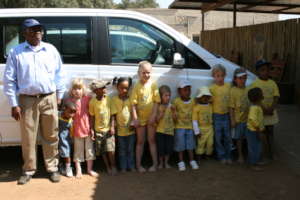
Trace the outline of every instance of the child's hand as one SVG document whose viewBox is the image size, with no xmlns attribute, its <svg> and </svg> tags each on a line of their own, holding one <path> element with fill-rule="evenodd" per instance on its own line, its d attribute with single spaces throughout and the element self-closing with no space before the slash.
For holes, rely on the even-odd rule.
<svg viewBox="0 0 300 200">
<path fill-rule="evenodd" d="M 235 120 L 231 120 L 231 128 L 235 128 L 236 127 L 236 123 Z"/>
<path fill-rule="evenodd" d="M 91 129 L 91 140 L 93 140 L 94 142 L 95 138 L 95 134 L 93 129 Z"/>
<path fill-rule="evenodd" d="M 155 116 L 151 116 L 149 120 L 148 119 L 148 124 L 151 125 L 155 125 L 156 120 L 154 119 L 156 119 Z"/>
<path fill-rule="evenodd" d="M 133 120 L 131 124 L 136 128 L 138 128 L 140 125 L 140 123 L 138 119 L 134 120 Z"/>
<path fill-rule="evenodd" d="M 115 128 L 113 127 L 111 127 L 110 131 L 110 135 L 115 135 Z"/>
<path fill-rule="evenodd" d="M 201 139 L 202 134 L 200 133 L 197 135 L 198 139 Z"/>
</svg>

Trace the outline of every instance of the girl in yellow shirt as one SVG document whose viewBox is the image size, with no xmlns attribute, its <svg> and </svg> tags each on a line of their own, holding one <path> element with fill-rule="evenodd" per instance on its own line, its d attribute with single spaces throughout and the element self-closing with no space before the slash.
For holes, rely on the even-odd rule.
<svg viewBox="0 0 300 200">
<path fill-rule="evenodd" d="M 234 72 L 233 80 L 232 82 L 233 86 L 231 90 L 230 97 L 230 111 L 231 129 L 234 130 L 232 137 L 236 142 L 238 153 L 238 163 L 243 163 L 244 159 L 242 149 L 243 140 L 245 136 L 246 128 L 247 117 L 249 108 L 249 104 L 247 94 L 247 90 L 245 85 L 247 78 L 247 73 L 245 69 L 243 68 L 237 68 Z"/>
<path fill-rule="evenodd" d="M 146 132 L 153 164 L 148 170 L 152 172 L 156 171 L 158 161 L 157 160 L 157 154 L 155 136 L 156 127 L 155 126 L 155 120 L 157 112 L 158 107 L 158 103 L 160 103 L 160 99 L 158 89 L 156 83 L 151 80 L 152 65 L 147 61 L 143 61 L 139 63 L 139 67 L 138 71 L 139 81 L 135 85 L 132 91 L 131 97 L 132 109 L 133 124 L 136 129 L 137 134 L 136 151 L 136 167 L 139 172 L 145 172 L 145 169 L 141 165 L 141 160 L 143 153 L 144 149 L 145 138 Z"/>
<path fill-rule="evenodd" d="M 127 77 L 118 77 L 120 78 L 115 77 L 113 81 L 113 85 L 117 87 L 118 94 L 112 98 L 111 107 L 111 115 L 112 115 L 111 119 L 112 127 L 117 127 L 117 135 L 119 164 L 120 166 L 121 172 L 126 172 L 126 170 L 134 171 L 135 167 L 134 158 L 134 146 L 136 137 L 135 136 L 135 132 L 133 128 L 130 123 L 131 123 L 131 112 L 132 108 L 131 103 L 129 99 L 128 92 L 130 88 L 132 82 L 131 78 Z"/>
<path fill-rule="evenodd" d="M 158 124 L 156 132 L 157 146 L 159 158 L 159 164 L 158 168 L 162 169 L 164 164 L 165 168 L 170 168 L 169 162 L 169 158 L 171 154 L 173 151 L 173 144 L 174 126 L 174 122 L 176 119 L 175 113 L 174 109 L 170 103 L 171 91 L 171 90 L 168 85 L 164 85 L 159 88 L 159 91 L 161 99 L 161 103 L 159 106 L 158 110 L 158 114 L 156 118 L 156 120 Z"/>
</svg>

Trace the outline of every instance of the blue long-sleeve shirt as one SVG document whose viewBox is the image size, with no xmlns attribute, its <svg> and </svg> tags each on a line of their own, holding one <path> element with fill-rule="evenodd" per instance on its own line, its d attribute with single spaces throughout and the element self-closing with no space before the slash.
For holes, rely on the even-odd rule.
<svg viewBox="0 0 300 200">
<path fill-rule="evenodd" d="M 4 73 L 3 81 L 4 85 L 4 93 L 8 98 L 9 104 L 13 107 L 18 105 L 18 95 L 21 94 L 32 95 L 41 94 L 45 94 L 53 92 L 57 92 L 58 98 L 62 98 L 65 90 L 65 74 L 62 67 L 62 63 L 61 58 L 58 52 L 54 46 L 48 43 L 42 42 L 37 46 L 31 46 L 29 43 L 25 42 L 20 44 L 11 50 L 8 56 Z"/>
</svg>

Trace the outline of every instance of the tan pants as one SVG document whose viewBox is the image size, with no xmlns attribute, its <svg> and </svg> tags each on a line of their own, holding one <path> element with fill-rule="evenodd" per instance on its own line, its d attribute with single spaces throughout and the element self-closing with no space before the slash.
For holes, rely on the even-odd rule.
<svg viewBox="0 0 300 200">
<path fill-rule="evenodd" d="M 37 136 L 39 128 L 40 128 L 40 137 L 42 146 L 45 165 L 48 172 L 54 172 L 58 170 L 58 125 L 57 102 L 55 93 L 42 98 L 31 97 L 23 95 L 20 95 L 19 102 L 21 109 L 22 114 L 20 122 L 21 127 L 21 131 L 22 151 L 24 164 L 23 169 L 24 172 L 31 172 L 31 173 L 36 171 L 36 159 L 37 154 L 36 150 Z"/>
</svg>

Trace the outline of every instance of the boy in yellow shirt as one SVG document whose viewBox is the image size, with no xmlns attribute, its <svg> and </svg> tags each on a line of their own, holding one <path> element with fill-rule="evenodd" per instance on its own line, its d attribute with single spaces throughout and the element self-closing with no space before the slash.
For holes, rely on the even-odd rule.
<svg viewBox="0 0 300 200">
<path fill-rule="evenodd" d="M 145 138 L 146 132 L 153 164 L 149 169 L 150 173 L 156 171 L 158 161 L 157 160 L 157 155 L 155 135 L 156 129 L 155 124 L 155 120 L 157 113 L 158 105 L 160 102 L 160 98 L 157 86 L 157 84 L 151 80 L 152 66 L 148 61 L 143 61 L 139 63 L 138 73 L 139 81 L 135 85 L 132 91 L 131 95 L 132 111 L 133 123 L 136 129 L 137 136 L 136 149 L 136 167 L 139 172 L 145 172 L 145 169 L 141 165 L 141 161 L 144 149 Z"/>
<path fill-rule="evenodd" d="M 276 83 L 271 79 L 269 77 L 271 64 L 268 62 L 264 60 L 259 60 L 256 64 L 256 69 L 258 77 L 251 85 L 250 87 L 252 88 L 257 87 L 261 89 L 263 93 L 264 98 L 262 102 L 262 107 L 264 114 L 265 135 L 266 137 L 264 140 L 265 153 L 268 153 L 268 157 L 273 160 L 274 142 L 274 125 L 278 123 L 279 120 L 278 117 L 276 109 L 278 101 L 280 96 L 278 87 Z"/>
<path fill-rule="evenodd" d="M 260 159 L 261 153 L 261 139 L 264 129 L 264 124 L 263 120 L 264 120 L 262 105 L 263 95 L 262 90 L 259 88 L 251 88 L 248 93 L 248 97 L 252 105 L 250 106 L 247 123 L 247 127 L 246 136 L 248 148 L 248 162 L 252 165 L 252 169 L 255 170 L 261 170 L 261 168 L 257 166 L 258 163 Z"/>
<path fill-rule="evenodd" d="M 224 83 L 224 79 L 226 75 L 226 71 L 224 67 L 220 64 L 215 65 L 212 71 L 212 75 L 214 79 L 214 84 L 210 87 L 210 91 L 212 95 L 213 117 L 214 122 L 215 140 L 215 148 L 217 157 L 221 162 L 223 164 L 231 164 L 232 162 L 231 153 L 232 143 L 230 131 L 230 126 L 229 105 L 230 93 L 231 87 L 229 83 Z"/>
<path fill-rule="evenodd" d="M 90 115 L 91 131 L 94 132 L 96 143 L 96 155 L 102 155 L 102 157 L 106 166 L 108 173 L 112 175 L 116 174 L 117 170 L 115 164 L 115 144 L 114 127 L 111 127 L 110 118 L 110 106 L 111 102 L 110 98 L 106 94 L 106 86 L 111 83 L 106 81 L 100 80 L 95 80 L 91 83 L 90 88 L 96 95 L 96 97 L 92 98 L 89 103 L 89 111 Z"/>
<path fill-rule="evenodd" d="M 190 98 L 191 92 L 191 83 L 187 80 L 181 80 L 178 85 L 178 89 L 179 97 L 176 98 L 173 103 L 175 110 L 177 118 L 175 125 L 174 145 L 174 149 L 178 154 L 179 158 L 178 167 L 179 171 L 185 171 L 186 169 L 184 161 L 183 156 L 184 151 L 187 150 L 189 157 L 191 167 L 195 170 L 199 168 L 198 164 L 194 159 L 194 154 L 193 150 L 195 149 L 195 136 L 193 131 L 192 118 L 192 112 L 194 104 L 194 100 Z"/>
<path fill-rule="evenodd" d="M 203 87 L 199 89 L 198 88 L 198 92 L 196 96 L 196 104 L 193 109 L 192 117 L 193 121 L 193 126 L 194 132 L 197 137 L 198 143 L 197 142 L 196 154 L 200 156 L 198 160 L 200 161 L 200 157 L 209 156 L 211 156 L 213 152 L 213 136 L 214 138 L 213 124 L 212 115 L 211 94 L 208 88 L 207 87 Z"/>
</svg>

